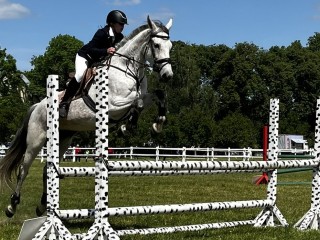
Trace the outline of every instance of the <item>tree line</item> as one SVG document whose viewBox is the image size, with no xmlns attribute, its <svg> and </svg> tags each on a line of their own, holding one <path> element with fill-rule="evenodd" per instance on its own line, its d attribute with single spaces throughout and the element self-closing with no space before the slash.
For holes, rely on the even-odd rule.
<svg viewBox="0 0 320 240">
<path fill-rule="evenodd" d="M 140 146 L 148 142 L 152 142 L 156 145 L 175 147 L 189 146 L 212 147 L 229 147 L 238 148 L 247 147 L 260 148 L 262 144 L 262 129 L 269 119 L 269 98 L 280 98 L 280 125 L 279 133 L 288 134 L 300 134 L 305 136 L 311 147 L 314 141 L 314 136 L 316 101 L 320 94 L 320 34 L 316 33 L 308 39 L 306 47 L 301 45 L 300 41 L 294 41 L 288 46 L 273 46 L 267 50 L 249 42 L 238 43 L 232 48 L 225 45 L 202 45 L 190 44 L 174 40 L 171 55 L 174 78 L 166 83 L 160 83 L 154 73 L 147 71 L 149 90 L 162 89 L 166 90 L 168 101 L 168 109 L 167 120 L 162 134 L 156 135 L 151 133 L 150 128 L 157 112 L 156 105 L 141 114 L 138 124 L 138 128 L 131 136 L 123 137 L 116 131 L 110 132 L 109 146 Z M 17 70 L 15 58 L 6 53 L 6 48 L 0 48 L 0 142 L 9 142 L 19 126 L 29 106 L 39 101 L 46 96 L 46 79 L 49 74 L 59 74 L 60 87 L 64 88 L 69 73 L 74 71 L 74 58 L 79 48 L 83 45 L 81 41 L 70 35 L 59 35 L 51 39 L 43 55 L 35 56 L 31 59 L 32 70 L 24 72 Z M 76 134 L 74 142 L 83 146 L 94 145 L 94 133 L 90 132 Z M 22 77 L 24 75 L 29 81 Z"/>
</svg>

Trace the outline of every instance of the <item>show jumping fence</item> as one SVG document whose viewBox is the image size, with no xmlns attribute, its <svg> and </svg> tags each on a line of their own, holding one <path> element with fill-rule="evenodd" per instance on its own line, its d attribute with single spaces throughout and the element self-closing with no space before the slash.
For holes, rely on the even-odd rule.
<svg viewBox="0 0 320 240">
<path fill-rule="evenodd" d="M 245 161 L 256 160 L 261 160 L 263 155 L 263 149 L 253 148 L 248 147 L 244 148 L 234 148 L 196 147 L 164 147 L 158 146 L 154 147 L 142 146 L 131 146 L 129 147 L 109 147 L 109 158 L 127 159 L 148 158 L 152 158 L 156 161 L 166 159 L 173 159 L 185 161 L 190 160 L 229 160 L 227 161 L 236 160 L 241 160 Z M 63 156 L 63 160 L 75 162 L 77 157 L 89 159 L 93 159 L 96 155 L 95 152 L 96 148 L 90 147 L 70 147 Z M 310 155 L 314 156 L 315 153 L 313 148 L 301 149 L 294 148 L 292 149 L 279 149 L 279 154 L 284 154 L 288 157 L 295 159 L 301 158 L 301 155 L 306 156 Z M 47 151 L 46 147 L 43 147 L 37 157 L 43 162 L 46 161 L 47 155 Z M 4 146 L 0 146 L 0 159 L 5 156 L 8 147 Z M 76 149 L 80 149 L 80 153 L 77 153 Z"/>
<path fill-rule="evenodd" d="M 313 167 L 313 174 L 311 204 L 311 208 L 294 226 L 300 230 L 311 229 L 318 229 L 319 215 L 319 164 L 320 142 L 320 100 L 317 101 L 317 112 L 315 136 L 315 145 L 316 157 L 311 159 L 293 160 L 278 160 L 279 151 L 278 146 L 279 99 L 270 99 L 268 161 L 262 161 L 142 161 L 138 160 L 122 161 L 112 161 L 108 159 L 108 77 L 99 71 L 97 83 L 97 98 L 96 105 L 97 109 L 96 134 L 97 160 L 94 168 L 72 167 L 59 167 L 58 146 L 58 125 L 57 76 L 51 75 L 48 79 L 48 149 L 48 186 L 47 215 L 46 220 L 32 239 L 42 239 L 46 237 L 50 239 L 120 239 L 120 236 L 134 234 L 147 234 L 222 228 L 244 225 L 252 225 L 256 227 L 277 225 L 284 226 L 289 225 L 276 205 L 277 195 L 277 169 L 283 169 L 305 167 Z M 181 172 L 198 174 L 217 171 L 223 173 L 253 171 L 267 171 L 269 179 L 266 199 L 258 200 L 198 203 L 188 204 L 158 205 L 122 207 L 112 208 L 108 206 L 108 179 L 110 174 L 121 175 L 136 172 L 144 173 L 150 175 L 158 175 L 166 171 L 173 175 L 181 174 Z M 261 212 L 253 219 L 238 221 L 179 226 L 140 229 L 116 230 L 109 224 L 108 218 L 114 216 L 125 216 L 155 214 L 169 214 L 183 212 L 210 211 L 228 209 L 239 209 L 262 208 Z M 95 209 L 74 209 L 64 210 L 59 208 L 59 176 L 82 176 L 95 175 Z M 71 234 L 60 220 L 73 218 L 95 218 L 94 223 L 87 233 Z"/>
</svg>

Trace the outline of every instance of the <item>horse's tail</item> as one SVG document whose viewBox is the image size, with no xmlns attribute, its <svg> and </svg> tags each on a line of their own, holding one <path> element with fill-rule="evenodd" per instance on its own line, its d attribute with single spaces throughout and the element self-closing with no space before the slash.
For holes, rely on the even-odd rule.
<svg viewBox="0 0 320 240">
<path fill-rule="evenodd" d="M 18 169 L 21 164 L 23 160 L 23 157 L 25 153 L 27 145 L 26 140 L 28 129 L 28 125 L 30 117 L 36 106 L 36 105 L 31 106 L 26 116 L 23 121 L 22 126 L 17 132 L 14 139 L 11 144 L 4 157 L 0 161 L 0 189 L 2 189 L 6 183 L 6 185 L 13 190 L 13 180 L 17 175 Z"/>
</svg>

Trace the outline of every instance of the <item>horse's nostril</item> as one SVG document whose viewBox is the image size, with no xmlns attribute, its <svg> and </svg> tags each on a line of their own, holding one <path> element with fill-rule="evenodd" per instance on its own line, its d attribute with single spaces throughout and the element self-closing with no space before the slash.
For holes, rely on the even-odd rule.
<svg viewBox="0 0 320 240">
<path fill-rule="evenodd" d="M 160 80 L 164 82 L 166 82 L 172 78 L 172 74 L 171 74 L 166 73 L 162 75 Z"/>
</svg>

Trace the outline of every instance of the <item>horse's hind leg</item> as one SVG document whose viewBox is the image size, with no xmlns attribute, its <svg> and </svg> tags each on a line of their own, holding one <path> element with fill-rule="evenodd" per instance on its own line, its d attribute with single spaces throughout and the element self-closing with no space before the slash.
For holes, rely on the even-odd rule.
<svg viewBox="0 0 320 240">
<path fill-rule="evenodd" d="M 23 158 L 23 162 L 20 166 L 18 171 L 17 180 L 17 184 L 14 192 L 11 196 L 11 199 L 10 204 L 5 211 L 7 217 L 11 217 L 15 214 L 17 206 L 20 202 L 20 194 L 23 182 L 28 174 L 31 165 L 33 161 L 36 157 L 44 143 L 46 139 L 45 135 L 39 135 L 38 134 L 36 139 L 29 140 L 29 142 L 27 138 L 27 146 L 26 151 Z"/>
<path fill-rule="evenodd" d="M 75 133 L 76 132 L 68 131 L 60 131 L 59 136 L 59 156 L 60 162 L 62 159 L 64 154 L 70 145 L 72 141 L 72 138 Z M 43 169 L 43 179 L 42 177 L 43 183 L 43 191 L 42 196 L 40 202 L 41 203 L 37 206 L 36 211 L 37 216 L 42 216 L 46 210 L 47 198 L 47 165 L 46 163 Z"/>
</svg>

